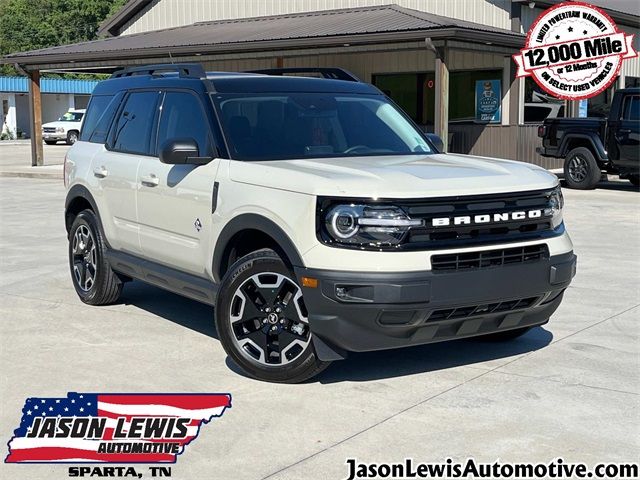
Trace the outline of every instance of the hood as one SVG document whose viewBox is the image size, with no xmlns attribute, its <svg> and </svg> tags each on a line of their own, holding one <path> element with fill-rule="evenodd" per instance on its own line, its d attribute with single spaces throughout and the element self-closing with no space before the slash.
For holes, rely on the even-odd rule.
<svg viewBox="0 0 640 480">
<path fill-rule="evenodd" d="M 54 122 L 50 122 L 43 124 L 42 123 L 42 127 L 56 127 L 71 128 L 69 127 L 77 128 L 80 124 L 81 122 L 59 121 L 52 121 Z"/>
<path fill-rule="evenodd" d="M 347 157 L 324 159 L 304 159 L 255 162 L 232 161 L 230 167 L 231 180 L 239 182 L 315 195 L 355 197 L 404 198 L 420 198 L 513 192 L 551 188 L 558 183 L 557 177 L 544 169 L 531 164 L 506 160 L 475 156 L 452 154 L 417 155 L 366 157 Z"/>
</svg>

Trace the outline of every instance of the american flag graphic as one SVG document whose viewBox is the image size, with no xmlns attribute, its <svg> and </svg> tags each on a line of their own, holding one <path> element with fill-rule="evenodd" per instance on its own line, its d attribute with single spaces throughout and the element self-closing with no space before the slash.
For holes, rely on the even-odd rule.
<svg viewBox="0 0 640 480">
<path fill-rule="evenodd" d="M 86 463 L 174 463 L 188 444 L 198 436 L 201 424 L 205 424 L 215 417 L 220 417 L 231 404 L 231 394 L 104 394 L 70 392 L 66 398 L 28 398 L 25 403 L 20 424 L 8 444 L 9 454 L 5 459 L 5 463 L 39 462 Z"/>
</svg>

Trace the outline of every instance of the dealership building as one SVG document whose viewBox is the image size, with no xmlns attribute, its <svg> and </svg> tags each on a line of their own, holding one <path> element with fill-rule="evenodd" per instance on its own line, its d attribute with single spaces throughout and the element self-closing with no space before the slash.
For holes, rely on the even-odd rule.
<svg viewBox="0 0 640 480">
<path fill-rule="evenodd" d="M 42 123 L 54 121 L 61 117 L 66 112 L 71 109 L 86 109 L 92 90 L 99 81 L 91 80 L 65 79 L 59 78 L 43 78 L 41 84 L 41 113 Z M 2 107 L 2 113 L 0 133 L 5 131 L 11 138 L 31 137 L 31 129 L 29 95 L 29 83 L 27 77 L 5 76 L 0 76 L 0 103 Z"/>
<path fill-rule="evenodd" d="M 530 77 L 515 78 L 516 66 L 511 56 L 523 47 L 527 30 L 543 10 L 560 2 L 555 1 L 479 0 L 396 0 L 394 4 L 369 0 L 130 0 L 121 9 L 102 24 L 100 40 L 13 54 L 3 58 L 2 62 L 14 64 L 29 77 L 33 131 L 37 131 L 42 110 L 40 73 L 45 71 L 107 73 L 124 66 L 154 63 L 201 62 L 207 71 L 240 71 L 287 67 L 340 67 L 377 86 L 394 100 L 424 129 L 439 134 L 450 152 L 467 153 L 528 161 L 550 168 L 559 167 L 558 161 L 536 155 L 537 125 L 548 116 L 576 116 L 585 112 L 576 102 L 559 101 L 546 95 Z M 587 115 L 604 115 L 615 89 L 640 85 L 640 57 L 625 60 L 618 79 L 610 88 L 586 103 Z M 603 8 L 624 32 L 635 35 L 634 46 L 638 50 L 640 15 L 637 3 L 624 0 L 599 0 L 590 2 Z M 476 96 L 485 90 L 496 98 L 496 109 L 489 118 L 479 110 Z M 35 140 L 32 146 L 34 165 L 42 162 L 41 142 Z"/>
</svg>

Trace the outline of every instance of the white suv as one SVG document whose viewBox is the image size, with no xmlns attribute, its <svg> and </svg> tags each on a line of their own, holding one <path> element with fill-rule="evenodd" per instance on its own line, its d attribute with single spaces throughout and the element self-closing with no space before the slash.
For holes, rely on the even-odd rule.
<svg viewBox="0 0 640 480">
<path fill-rule="evenodd" d="M 508 340 L 548 321 L 574 276 L 576 261 L 562 218 L 563 198 L 555 176 L 536 166 L 512 161 L 439 153 L 435 140 L 424 134 L 379 90 L 338 69 L 316 69 L 325 79 L 282 75 L 283 71 L 242 74 L 204 72 L 198 64 L 137 67 L 120 71 L 95 88 L 78 142 L 69 151 L 65 165 L 66 211 L 70 265 L 74 287 L 83 302 L 97 306 L 117 301 L 125 282 L 136 279 L 215 306 L 216 331 L 228 355 L 252 377 L 275 382 L 300 382 L 316 374 L 348 352 L 387 349 L 474 336 Z"/>
<path fill-rule="evenodd" d="M 68 145 L 72 145 L 77 141 L 86 110 L 84 109 L 70 109 L 56 121 L 43 124 L 42 131 L 44 142 L 49 145 L 53 145 L 62 140 L 66 142 Z"/>
</svg>

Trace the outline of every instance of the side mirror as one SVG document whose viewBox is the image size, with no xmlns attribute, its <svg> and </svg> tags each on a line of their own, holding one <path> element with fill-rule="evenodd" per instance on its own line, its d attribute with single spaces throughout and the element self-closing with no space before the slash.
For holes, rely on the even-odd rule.
<svg viewBox="0 0 640 480">
<path fill-rule="evenodd" d="M 435 146 L 438 151 L 438 153 L 440 153 L 444 152 L 444 144 L 442 140 L 437 134 L 433 133 L 427 133 L 426 135 L 430 142 Z"/>
<path fill-rule="evenodd" d="M 174 138 L 166 141 L 161 145 L 159 157 L 162 163 L 175 165 L 188 164 L 202 165 L 211 161 L 211 157 L 201 157 L 197 143 L 193 138 Z"/>
</svg>

